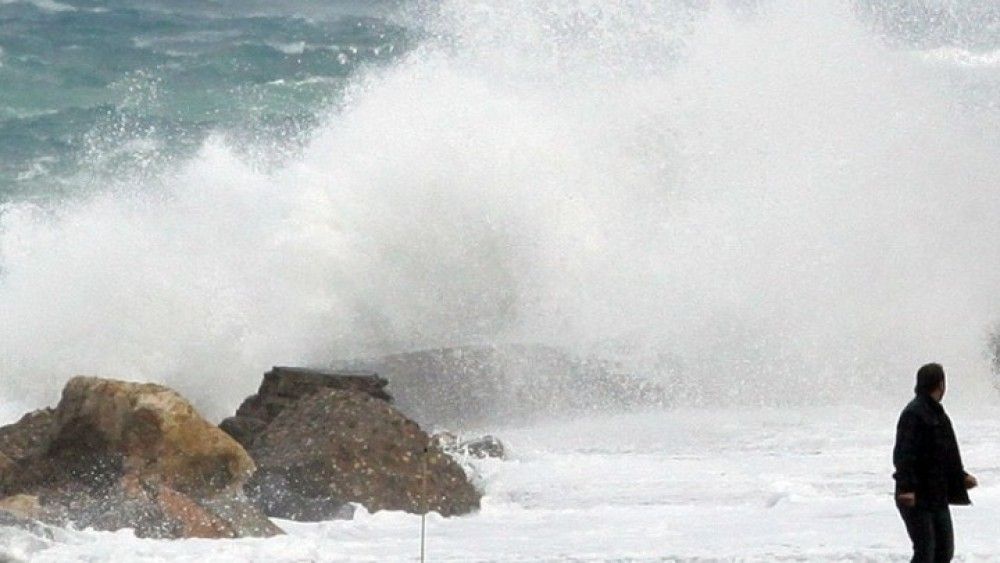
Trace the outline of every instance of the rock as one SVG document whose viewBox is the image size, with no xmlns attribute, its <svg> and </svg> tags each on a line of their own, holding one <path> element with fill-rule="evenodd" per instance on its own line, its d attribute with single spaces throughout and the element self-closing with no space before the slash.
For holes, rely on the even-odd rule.
<svg viewBox="0 0 1000 563">
<path fill-rule="evenodd" d="M 286 408 L 301 399 L 323 389 L 339 389 L 359 392 L 390 403 L 393 399 L 384 389 L 388 382 L 373 372 L 363 371 L 338 371 L 334 372 L 314 370 L 305 368 L 275 367 L 264 375 L 264 379 L 257 393 L 249 397 L 241 404 L 234 417 L 227 418 L 220 424 L 221 428 L 245 447 L 249 447 L 257 435 Z"/>
<path fill-rule="evenodd" d="M 54 409 L 46 408 L 26 414 L 17 422 L 0 428 L 0 452 L 14 462 L 37 454 L 42 450 L 47 447 L 55 420 Z"/>
<path fill-rule="evenodd" d="M 462 441 L 453 433 L 445 431 L 435 434 L 432 438 L 433 443 L 449 454 L 458 458 L 463 462 L 469 457 L 478 459 L 493 458 L 505 459 L 506 455 L 505 447 L 499 439 L 491 435 L 487 435 L 477 438 Z"/>
<path fill-rule="evenodd" d="M 388 378 L 397 407 L 425 427 L 467 428 L 558 413 L 587 412 L 657 406 L 667 404 L 667 395 L 663 387 L 622 370 L 612 362 L 596 359 L 580 358 L 550 347 L 535 345 L 506 345 L 502 346 L 470 346 L 420 351 L 340 363 L 338 367 L 372 370 Z"/>
<path fill-rule="evenodd" d="M 252 480 L 251 489 L 264 497 L 260 502 L 291 515 L 301 510 L 293 504 L 304 499 L 329 501 L 331 507 L 345 501 L 360 503 L 370 511 L 401 510 L 416 513 L 435 511 L 445 516 L 463 514 L 478 509 L 481 495 L 469 482 L 461 467 L 432 442 L 426 433 L 387 402 L 364 392 L 324 389 L 300 400 L 279 414 L 255 440 L 250 451 L 258 465 L 258 472 Z M 285 496 L 274 495 L 268 491 L 282 491 Z"/>
<path fill-rule="evenodd" d="M 66 385 L 60 402 L 54 411 L 39 411 L 8 427 L 0 428 L 0 447 L 13 465 L 0 473 L 3 502 L 11 502 L 14 494 L 36 495 L 41 508 L 41 520 L 58 525 L 70 524 L 104 530 L 134 528 L 138 536 L 159 538 L 268 536 L 281 532 L 243 496 L 243 487 L 256 468 L 251 458 L 237 442 L 203 418 L 179 394 L 163 386 L 77 376 Z"/>
<path fill-rule="evenodd" d="M 133 488 L 128 482 L 130 478 L 126 477 L 118 481 L 113 481 L 98 490 L 78 484 L 64 484 L 57 488 L 42 490 L 40 494 L 46 515 L 43 521 L 60 526 L 72 526 L 77 528 L 110 531 L 129 528 L 139 537 L 160 539 L 186 537 L 181 533 L 183 526 L 169 518 L 163 511 L 154 495 L 144 487 Z"/>
<path fill-rule="evenodd" d="M 257 435 L 266 428 L 268 423 L 261 419 L 247 416 L 234 416 L 225 419 L 219 424 L 219 428 L 228 434 L 245 448 L 249 447 Z"/>
<path fill-rule="evenodd" d="M 324 388 L 357 391 L 390 403 L 393 399 L 384 389 L 389 382 L 375 373 L 366 371 L 323 371 L 305 368 L 287 367 L 274 367 L 270 372 L 266 373 L 258 394 L 264 397 L 283 397 L 295 400 L 302 398 Z"/>
<path fill-rule="evenodd" d="M 456 452 L 460 444 L 459 437 L 450 432 L 443 431 L 434 434 L 431 438 L 433 444 L 444 451 L 451 453 Z"/>
<path fill-rule="evenodd" d="M 156 504 L 162 513 L 164 522 L 170 522 L 175 528 L 168 534 L 188 538 L 231 538 L 238 537 L 234 527 L 224 519 L 217 516 L 189 497 L 166 487 L 160 486 L 157 491 Z"/>
<path fill-rule="evenodd" d="M 494 436 L 488 435 L 479 438 L 466 441 L 461 443 L 458 448 L 461 452 L 468 456 L 481 459 L 490 458 L 497 458 L 501 459 L 505 458 L 505 448 L 502 442 Z"/>
<path fill-rule="evenodd" d="M 248 487 L 248 494 L 257 501 L 261 508 L 268 516 L 306 522 L 312 522 L 354 518 L 354 506 L 331 496 L 321 487 L 310 487 L 308 483 L 290 482 L 290 475 L 284 472 L 267 470 L 258 472 L 251 481 Z"/>
<path fill-rule="evenodd" d="M 16 489 L 18 481 L 24 478 L 28 468 L 19 467 L 24 460 L 41 455 L 47 447 L 52 435 L 55 420 L 54 411 L 50 409 L 42 409 L 24 415 L 20 420 L 12 424 L 0 427 L 0 497 L 10 494 Z"/>
<path fill-rule="evenodd" d="M 39 520 L 43 518 L 44 511 L 37 496 L 23 494 L 19 494 L 0 499 L 0 511 L 2 511 L 19 518 L 33 520 Z"/>
<path fill-rule="evenodd" d="M 229 495 L 222 495 L 200 500 L 199 504 L 210 513 L 224 520 L 233 532 L 233 537 L 269 537 L 285 533 L 277 526 L 254 504 L 241 492 Z"/>
<path fill-rule="evenodd" d="M 15 467 L 15 462 L 10 458 L 2 452 L 0 452 L 0 492 L 3 488 L 3 483 L 4 475 Z"/>
<path fill-rule="evenodd" d="M 195 498 L 158 483 L 136 481 L 133 477 L 126 477 L 97 493 L 85 489 L 68 487 L 45 493 L 46 522 L 64 526 L 71 524 L 76 527 L 103 530 L 133 529 L 138 537 L 159 539 L 265 537 L 281 534 L 281 530 L 266 518 L 241 492 L 221 494 L 205 498 Z"/>
<path fill-rule="evenodd" d="M 71 470 L 83 461 L 85 477 L 93 467 L 120 467 L 125 474 L 133 474 L 141 479 L 152 478 L 178 491 L 195 496 L 209 496 L 225 490 L 238 491 L 255 470 L 254 463 L 243 448 L 229 436 L 201 417 L 188 402 L 175 392 L 159 385 L 134 383 L 87 377 L 76 377 L 67 384 L 56 412 L 56 426 L 47 456 L 62 458 Z"/>
</svg>

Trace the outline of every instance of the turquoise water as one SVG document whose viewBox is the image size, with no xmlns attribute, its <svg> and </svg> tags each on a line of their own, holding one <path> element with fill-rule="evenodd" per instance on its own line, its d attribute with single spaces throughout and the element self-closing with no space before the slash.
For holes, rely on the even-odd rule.
<svg viewBox="0 0 1000 563">
<path fill-rule="evenodd" d="M 224 0 L 209 2 L 158 0 L 46 0 L 0 1 L 0 201 L 49 198 L 107 183 L 106 179 L 148 172 L 190 154 L 212 133 L 224 134 L 231 145 L 257 149 L 254 160 L 262 163 L 295 148 L 328 109 L 335 106 L 348 80 L 363 68 L 391 64 L 418 43 L 418 33 L 399 24 L 400 0 L 286 0 L 279 2 Z M 996 44 L 1000 11 L 988 3 L 967 2 L 944 12 L 901 1 L 856 0 L 859 16 L 896 41 L 925 48 L 958 43 L 988 51 Z M 729 4 L 752 14 L 763 3 L 738 1 Z M 993 98 L 996 82 L 990 79 L 981 98 Z M 467 11 L 489 10 L 489 2 Z M 956 87 L 970 91 L 968 83 Z"/>
<path fill-rule="evenodd" d="M 192 152 L 212 132 L 225 134 L 232 143 L 281 149 L 292 145 L 316 124 L 319 115 L 336 103 L 349 76 L 366 66 L 391 64 L 415 44 L 417 33 L 396 23 L 400 0 L 282 0 L 219 0 L 211 2 L 158 0 L 123 1 L 119 0 L 3 0 L 0 4 L 0 202 L 14 198 L 43 199 L 91 184 L 94 178 L 114 177 L 155 166 Z M 999 43 L 1000 11 L 990 2 L 954 2 L 942 6 L 899 0 L 854 0 L 859 16 L 903 44 L 925 48 L 954 44 L 989 51 Z M 739 0 L 728 4 L 752 14 L 767 3 Z M 470 4 L 467 11 L 490 10 L 488 1 L 477 7 Z M 983 97 L 993 97 L 992 79 Z"/>
<path fill-rule="evenodd" d="M 152 167 L 194 150 L 210 132 L 225 134 L 236 144 L 249 141 L 258 146 L 288 144 L 313 125 L 319 113 L 334 103 L 348 76 L 366 65 L 382 65 L 407 49 L 407 31 L 385 20 L 393 5 L 386 2 L 282 2 L 279 7 L 267 2 L 137 2 L 72 0 L 69 4 L 47 1 L 0 3 L 0 199 L 44 198 L 56 193 L 80 189 L 95 177 L 120 174 L 123 168 Z"/>
</svg>

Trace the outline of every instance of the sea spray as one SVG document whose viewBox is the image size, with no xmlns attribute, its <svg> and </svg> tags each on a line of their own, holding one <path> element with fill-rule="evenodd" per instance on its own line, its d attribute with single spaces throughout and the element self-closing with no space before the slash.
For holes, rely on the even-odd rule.
<svg viewBox="0 0 1000 563">
<path fill-rule="evenodd" d="M 211 137 L 193 158 L 152 178 L 122 177 L 92 197 L 47 207 L 8 203 L 0 217 L 0 390 L 5 403 L 49 404 L 68 375 L 84 373 L 162 381 L 197 401 L 212 416 L 220 416 L 251 391 L 261 372 L 275 364 L 323 365 L 335 359 L 465 343 L 535 342 L 613 358 L 696 404 L 836 402 L 891 389 L 904 396 L 914 367 L 932 358 L 943 363 L 979 394 L 987 387 L 986 335 L 997 316 L 999 171 L 994 144 L 976 128 L 979 108 L 969 109 L 941 70 L 913 53 L 880 42 L 841 2 L 775 1 L 752 10 L 682 8 L 636 0 L 609 11 L 604 2 L 561 0 L 551 3 L 446 1 L 410 12 L 428 38 L 389 67 L 360 72 L 299 155 L 277 170 L 265 171 L 241 158 L 222 134 Z"/>
</svg>

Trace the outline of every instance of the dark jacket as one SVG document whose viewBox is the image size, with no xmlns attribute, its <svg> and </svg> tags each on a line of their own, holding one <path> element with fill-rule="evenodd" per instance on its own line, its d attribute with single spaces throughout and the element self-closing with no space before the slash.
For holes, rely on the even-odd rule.
<svg viewBox="0 0 1000 563">
<path fill-rule="evenodd" d="M 893 459 L 896 470 L 893 476 L 896 482 L 896 494 L 915 492 L 918 507 L 933 509 L 943 508 L 950 504 L 966 505 L 971 504 L 964 482 L 966 476 L 955 434 L 950 420 L 940 403 L 926 394 L 918 394 L 903 410 L 899 419 Z"/>
</svg>

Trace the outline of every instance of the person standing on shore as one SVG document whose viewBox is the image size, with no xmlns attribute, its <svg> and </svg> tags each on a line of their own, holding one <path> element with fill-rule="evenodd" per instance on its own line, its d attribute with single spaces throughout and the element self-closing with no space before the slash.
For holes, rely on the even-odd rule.
<svg viewBox="0 0 1000 563">
<path fill-rule="evenodd" d="M 978 486 L 977 478 L 965 472 L 952 424 L 941 403 L 946 387 L 944 370 L 940 364 L 930 363 L 917 370 L 915 396 L 903 410 L 899 418 L 893 455 L 896 505 L 901 515 L 913 545 L 913 562 L 946 562 L 952 559 L 954 552 L 954 535 L 949 505 L 970 505 L 968 490 Z"/>
</svg>

